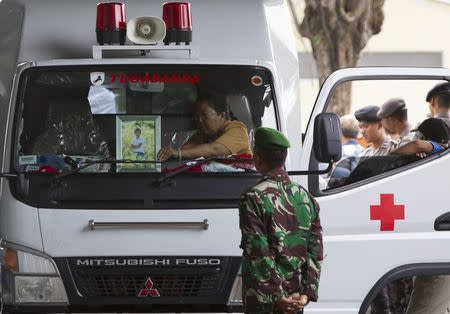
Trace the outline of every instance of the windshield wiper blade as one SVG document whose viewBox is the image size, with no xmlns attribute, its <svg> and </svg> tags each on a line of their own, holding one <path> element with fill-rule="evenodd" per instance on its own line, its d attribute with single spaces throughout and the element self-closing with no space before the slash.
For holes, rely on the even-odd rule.
<svg viewBox="0 0 450 314">
<path fill-rule="evenodd" d="M 148 164 L 152 163 L 153 164 L 162 163 L 161 161 L 147 160 L 142 160 L 120 159 L 100 159 L 102 160 L 97 160 L 81 162 L 78 167 L 71 170 L 70 171 L 59 174 L 54 177 L 54 181 L 56 182 L 64 178 L 80 172 L 82 170 L 94 164 L 99 164 L 103 163 L 108 164 L 115 164 L 113 165 L 124 163 L 143 163 Z"/>
<path fill-rule="evenodd" d="M 253 161 L 253 158 L 246 158 L 224 157 L 219 157 L 203 158 L 204 157 L 192 160 L 190 160 L 185 162 L 186 167 L 180 168 L 179 170 L 172 172 L 168 173 L 154 181 L 154 183 L 156 183 L 160 184 L 164 182 L 168 179 L 176 176 L 182 173 L 184 173 L 188 171 L 196 166 L 199 166 L 211 161 L 215 161 L 220 162 L 227 161 L 227 162 L 231 161 L 238 162 L 246 162 Z"/>
<path fill-rule="evenodd" d="M 0 178 L 4 177 L 5 178 L 15 178 L 19 175 L 15 173 L 0 173 Z"/>
</svg>

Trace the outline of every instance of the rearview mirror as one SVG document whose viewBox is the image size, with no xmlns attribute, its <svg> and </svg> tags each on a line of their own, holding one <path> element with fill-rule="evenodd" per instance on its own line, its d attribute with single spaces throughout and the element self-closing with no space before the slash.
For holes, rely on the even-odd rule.
<svg viewBox="0 0 450 314">
<path fill-rule="evenodd" d="M 339 117 L 334 113 L 321 113 L 316 116 L 314 124 L 313 143 L 313 148 L 316 160 L 319 162 L 326 163 L 335 162 L 341 159 L 342 149 L 341 139 L 342 135 L 341 127 Z"/>
</svg>

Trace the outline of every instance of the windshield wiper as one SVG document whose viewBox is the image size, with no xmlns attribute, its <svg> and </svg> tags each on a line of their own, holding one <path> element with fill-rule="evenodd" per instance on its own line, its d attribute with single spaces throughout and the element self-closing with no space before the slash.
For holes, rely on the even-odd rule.
<svg viewBox="0 0 450 314">
<path fill-rule="evenodd" d="M 162 163 L 161 161 L 147 160 L 142 160 L 120 159 L 102 159 L 100 160 L 96 160 L 90 161 L 80 162 L 77 167 L 67 172 L 62 173 L 57 175 L 54 177 L 54 181 L 57 182 L 62 179 L 64 178 L 80 172 L 82 170 L 94 164 L 115 164 L 113 165 L 125 163 L 126 164 L 132 163 L 151 164 L 155 164 Z"/>
<path fill-rule="evenodd" d="M 206 163 L 211 161 L 222 162 L 224 161 L 229 162 L 229 161 L 236 162 L 246 162 L 253 161 L 253 158 L 246 158 L 224 157 L 216 157 L 206 158 L 202 157 L 197 159 L 191 160 L 185 162 L 185 167 L 180 168 L 180 169 L 173 172 L 168 173 L 154 181 L 154 183 L 160 184 L 164 182 L 170 178 L 174 177 L 182 173 L 184 173 L 190 170 L 196 166 L 200 166 Z"/>
<path fill-rule="evenodd" d="M 4 177 L 5 178 L 15 178 L 19 175 L 15 173 L 0 173 L 0 178 Z"/>
</svg>

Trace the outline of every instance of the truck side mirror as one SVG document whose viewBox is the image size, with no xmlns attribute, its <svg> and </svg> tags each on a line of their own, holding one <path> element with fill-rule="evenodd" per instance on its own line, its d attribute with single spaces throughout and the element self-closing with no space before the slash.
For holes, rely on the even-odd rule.
<svg viewBox="0 0 450 314">
<path fill-rule="evenodd" d="M 313 149 L 316 160 L 320 163 L 328 163 L 328 168 L 321 170 L 311 170 L 289 171 L 289 175 L 310 175 L 325 174 L 330 172 L 333 166 L 333 164 L 341 159 L 342 151 L 341 138 L 342 132 L 339 117 L 334 113 L 320 113 L 315 118 L 313 134 Z"/>
<path fill-rule="evenodd" d="M 26 174 L 27 173 L 18 173 L 15 179 L 16 188 L 20 196 L 26 198 L 24 197 L 28 197 L 29 193 L 29 180 Z"/>
<path fill-rule="evenodd" d="M 315 117 L 313 139 L 313 148 L 316 160 L 323 163 L 327 163 L 339 161 L 341 159 L 342 151 L 341 137 L 342 135 L 341 127 L 339 117 L 334 113 L 320 113 Z"/>
</svg>

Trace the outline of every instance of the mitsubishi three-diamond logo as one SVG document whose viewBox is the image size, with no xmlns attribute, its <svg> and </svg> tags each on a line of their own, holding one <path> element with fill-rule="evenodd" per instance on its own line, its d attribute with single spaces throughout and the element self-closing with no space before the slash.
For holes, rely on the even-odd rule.
<svg viewBox="0 0 450 314">
<path fill-rule="evenodd" d="M 146 297 L 150 295 L 152 297 L 160 297 L 160 295 L 157 289 L 152 287 L 154 286 L 154 284 L 150 277 L 148 277 L 145 283 L 145 288 L 141 289 L 138 295 L 138 297 Z"/>
</svg>

